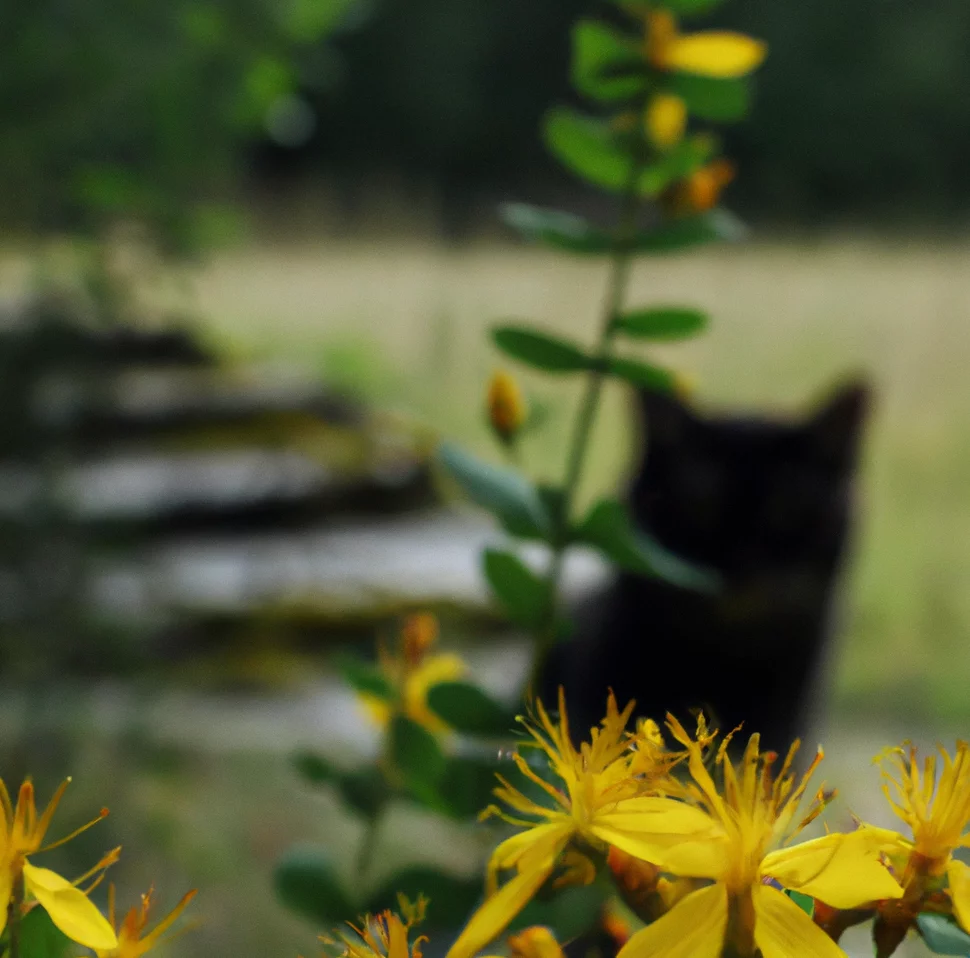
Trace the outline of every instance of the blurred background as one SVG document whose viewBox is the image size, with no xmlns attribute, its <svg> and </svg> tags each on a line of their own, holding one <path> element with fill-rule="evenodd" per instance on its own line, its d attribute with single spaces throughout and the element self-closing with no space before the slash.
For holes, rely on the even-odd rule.
<svg viewBox="0 0 970 958">
<path fill-rule="evenodd" d="M 201 927 L 178 945 L 184 955 L 314 952 L 316 930 L 287 914 L 271 894 L 272 863 L 294 840 L 326 842 L 343 862 L 360 830 L 328 797 L 297 783 L 288 756 L 301 745 L 351 757 L 374 747 L 351 698 L 330 678 L 326 654 L 341 645 L 368 647 L 406 610 L 430 607 L 496 693 L 510 692 L 510 671 L 525 669 L 526 650 L 487 601 L 476 553 L 494 534 L 485 518 L 445 506 L 428 461 L 442 435 L 498 459 L 482 413 L 484 383 L 499 361 L 484 333 L 495 319 L 526 318 L 590 341 L 606 267 L 521 246 L 497 223 L 495 204 L 514 198 L 609 217 L 611 202 L 580 187 L 545 155 L 538 130 L 545 109 L 569 99 L 569 24 L 598 8 L 587 0 L 184 0 L 178 3 L 6 0 L 0 43 L 0 395 L 0 742 L 8 784 L 31 769 L 42 796 L 70 772 L 65 821 L 109 804 L 112 818 L 58 853 L 80 862 L 123 839 L 128 855 L 115 876 L 126 901 L 155 880 L 163 907 L 198 885 Z M 751 117 L 724 135 L 740 173 L 726 199 L 753 227 L 749 242 L 635 266 L 632 297 L 691 302 L 713 314 L 712 333 L 662 356 L 693 379 L 700 405 L 801 413 L 854 373 L 869 376 L 877 392 L 860 481 L 857 531 L 841 604 L 826 721 L 831 780 L 874 803 L 868 756 L 899 735 L 930 738 L 965 726 L 970 712 L 970 419 L 970 177 L 970 7 L 962 0 L 819 0 L 807 5 L 728 0 L 712 19 L 768 41 Z M 636 447 L 628 398 L 617 389 L 605 399 L 584 496 L 619 487 Z M 546 424 L 523 452 L 535 476 L 557 476 L 576 389 L 525 375 L 523 379 Z M 393 815 L 375 880 L 402 857 L 437 855 L 468 869 L 478 848 L 465 832 L 429 852 L 418 812 Z M 582 562 L 574 569 L 577 588 L 600 573 Z"/>
</svg>

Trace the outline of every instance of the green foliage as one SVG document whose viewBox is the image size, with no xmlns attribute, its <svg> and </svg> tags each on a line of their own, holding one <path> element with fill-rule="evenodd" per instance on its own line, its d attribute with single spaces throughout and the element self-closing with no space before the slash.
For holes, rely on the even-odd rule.
<svg viewBox="0 0 970 958">
<path fill-rule="evenodd" d="M 274 885 L 279 898 L 291 909 L 320 927 L 326 927 L 346 920 L 355 914 L 356 909 L 351 899 L 342 887 L 326 854 L 320 849 L 309 847 L 298 847 L 288 851 L 277 865 L 274 874 Z"/>
<path fill-rule="evenodd" d="M 551 523 L 543 503 L 534 486 L 513 470 L 505 469 L 483 462 L 452 443 L 446 442 L 439 447 L 438 461 L 444 470 L 456 481 L 471 500 L 494 515 L 508 532 L 523 538 L 547 539 L 551 532 Z"/>
<path fill-rule="evenodd" d="M 744 118 L 749 111 L 751 96 L 750 81 L 746 78 L 715 78 L 684 74 L 672 74 L 665 82 L 665 89 L 684 100 L 691 114 L 699 119 L 714 122 L 733 122 Z"/>
<path fill-rule="evenodd" d="M 564 373 L 584 371 L 591 368 L 592 360 L 576 345 L 562 338 L 528 328 L 508 326 L 502 326 L 493 330 L 492 338 L 498 348 L 509 356 L 535 368 L 548 372 Z"/>
<path fill-rule="evenodd" d="M 570 941 L 595 926 L 603 907 L 611 891 L 598 882 L 588 886 L 565 888 L 544 901 L 539 896 L 529 903 L 510 926 L 511 932 L 535 925 L 552 928 L 558 941 Z"/>
<path fill-rule="evenodd" d="M 540 624 L 547 609 L 549 598 L 548 583 L 541 579 L 514 554 L 496 549 L 486 549 L 483 555 L 483 565 L 485 576 L 495 594 L 513 621 L 526 627 L 535 628 Z"/>
<path fill-rule="evenodd" d="M 655 365 L 638 360 L 619 357 L 611 357 L 607 364 L 607 370 L 611 375 L 623 380 L 637 387 L 669 392 L 673 391 L 676 386 L 676 376 L 669 371 Z"/>
<path fill-rule="evenodd" d="M 787 889 L 785 893 L 811 918 L 814 913 L 815 901 L 811 896 L 795 890 Z"/>
<path fill-rule="evenodd" d="M 330 761 L 316 753 L 305 751 L 297 754 L 293 757 L 293 763 L 298 773 L 306 781 L 312 784 L 331 784 L 339 780 L 340 772 Z"/>
<path fill-rule="evenodd" d="M 438 804 L 438 788 L 445 773 L 446 761 L 435 736 L 421 725 L 402 715 L 397 715 L 392 718 L 388 733 L 388 755 L 396 773 L 401 777 L 405 790 L 418 800 L 433 807 Z"/>
<path fill-rule="evenodd" d="M 637 232 L 628 248 L 635 253 L 664 254 L 681 252 L 696 246 L 717 241 L 738 241 L 746 236 L 746 228 L 738 219 L 726 211 L 718 209 L 690 216 L 681 217 L 664 222 L 653 230 Z"/>
<path fill-rule="evenodd" d="M 600 188 L 618 193 L 624 190 L 631 176 L 634 161 L 620 136 L 607 121 L 588 116 L 570 108 L 560 107 L 554 109 L 547 115 L 543 130 L 545 143 L 554 156 L 568 169 L 582 179 Z"/>
<path fill-rule="evenodd" d="M 466 682 L 446 682 L 437 684 L 430 689 L 428 695 L 428 707 L 451 727 L 461 733 L 477 736 L 498 736 L 507 735 L 513 726 L 514 716 L 504 707 L 476 686 Z"/>
<path fill-rule="evenodd" d="M 394 690 L 387 678 L 377 667 L 352 655 L 339 655 L 335 657 L 335 662 L 342 676 L 357 692 L 377 697 L 386 701 L 392 700 L 395 696 Z"/>
<path fill-rule="evenodd" d="M 706 328 L 708 321 L 707 315 L 699 310 L 680 307 L 654 307 L 626 312 L 614 319 L 614 327 L 617 331 L 634 338 L 669 340 L 682 339 L 696 335 Z"/>
<path fill-rule="evenodd" d="M 374 821 L 390 799 L 392 792 L 380 768 L 374 765 L 369 765 L 361 768 L 341 773 L 337 782 L 339 793 L 345 804 L 367 820 Z"/>
<path fill-rule="evenodd" d="M 966 956 L 970 954 L 970 936 L 950 917 L 940 914 L 925 912 L 917 916 L 917 925 L 919 932 L 928 948 L 937 954 Z"/>
<path fill-rule="evenodd" d="M 605 102 L 630 99 L 643 95 L 648 80 L 644 74 L 642 58 L 634 42 L 626 35 L 614 28 L 598 21 L 581 20 L 573 29 L 572 83 L 579 92 L 593 99 Z"/>
<path fill-rule="evenodd" d="M 620 248 L 639 254 L 665 254 L 682 252 L 695 246 L 718 241 L 737 241 L 746 237 L 746 229 L 740 221 L 725 210 L 715 210 L 662 222 L 652 229 L 637 231 L 629 241 L 618 240 L 607 231 L 595 227 L 582 217 L 556 210 L 544 209 L 521 203 L 507 203 L 499 210 L 503 220 L 526 240 L 573 253 L 591 255 L 607 255 Z"/>
<path fill-rule="evenodd" d="M 45 908 L 34 907 L 20 921 L 20 953 L 27 958 L 63 958 L 74 953 L 76 947 L 70 939 L 54 925 Z"/>
<path fill-rule="evenodd" d="M 443 808 L 451 817 L 461 820 L 473 819 L 491 802 L 493 790 L 496 786 L 496 765 L 494 761 L 486 761 L 472 756 L 456 756 L 448 760 L 441 784 L 441 791 Z M 506 718 L 506 729 L 511 725 L 511 718 Z"/>
<path fill-rule="evenodd" d="M 453 929 L 466 916 L 485 893 L 481 877 L 463 878 L 426 866 L 412 866 L 392 874 L 377 892 L 370 897 L 367 906 L 369 912 L 376 913 L 387 908 L 397 908 L 398 893 L 413 901 L 421 894 L 429 900 L 425 922 L 421 929 Z"/>
<path fill-rule="evenodd" d="M 575 530 L 575 539 L 599 549 L 624 570 L 644 575 L 657 576 L 686 588 L 708 591 L 717 588 L 717 582 L 712 573 L 698 568 L 679 559 L 636 529 L 626 507 L 613 499 L 603 499 L 596 504 Z"/>
<path fill-rule="evenodd" d="M 121 6 L 78 4 L 67 13 L 56 0 L 7 0 L 0 46 L 5 78 L 0 94 L 0 180 L 5 184 L 0 208 L 5 224 L 55 234 L 67 229 L 99 235 L 114 223 L 135 221 L 147 228 L 166 253 L 191 254 L 207 231 L 215 199 L 230 195 L 242 179 L 241 150 L 266 123 L 271 111 L 303 85 L 327 83 L 321 71 L 321 45 L 350 7 L 351 0 L 242 0 L 229 4 L 210 2 L 163 4 L 133 0 Z"/>
</svg>

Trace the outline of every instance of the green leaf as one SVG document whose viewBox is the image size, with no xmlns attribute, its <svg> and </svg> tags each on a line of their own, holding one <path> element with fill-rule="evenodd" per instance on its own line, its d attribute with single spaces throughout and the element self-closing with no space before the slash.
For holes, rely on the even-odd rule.
<svg viewBox="0 0 970 958">
<path fill-rule="evenodd" d="M 631 337 L 668 340 L 685 338 L 696 335 L 706 327 L 709 318 L 704 312 L 694 309 L 678 307 L 654 307 L 629 312 L 617 317 L 614 325 L 616 329 Z"/>
<path fill-rule="evenodd" d="M 814 897 L 788 888 L 785 892 L 810 918 L 814 913 Z"/>
<path fill-rule="evenodd" d="M 374 819 L 391 797 L 391 790 L 380 768 L 374 765 L 370 765 L 348 772 L 342 773 L 337 782 L 340 794 L 345 804 L 367 819 Z"/>
<path fill-rule="evenodd" d="M 406 790 L 421 803 L 434 807 L 439 804 L 438 788 L 445 771 L 445 758 L 434 735 L 422 726 L 404 716 L 398 715 L 392 719 L 388 732 L 389 754 L 395 769 L 402 777 Z"/>
<path fill-rule="evenodd" d="M 596 926 L 604 904 L 608 897 L 608 890 L 599 883 L 594 883 L 588 886 L 570 887 L 558 892 L 550 900 L 534 899 L 528 904 L 509 927 L 509 933 L 534 925 L 540 925 L 552 929 L 558 941 L 571 941 Z"/>
<path fill-rule="evenodd" d="M 669 392 L 673 391 L 676 386 L 676 379 L 673 373 L 660 367 L 637 360 L 618 357 L 614 357 L 609 360 L 607 370 L 609 374 L 627 381 L 636 386 Z"/>
<path fill-rule="evenodd" d="M 405 868 L 392 875 L 368 901 L 367 910 L 374 914 L 388 908 L 397 909 L 399 892 L 413 902 L 419 895 L 424 895 L 429 901 L 425 921 L 421 927 L 432 929 L 452 929 L 460 926 L 466 917 L 483 896 L 484 889 L 481 877 L 458 877 L 428 866 L 419 865 Z"/>
<path fill-rule="evenodd" d="M 352 655 L 340 654 L 335 657 L 335 664 L 343 677 L 357 692 L 374 696 L 390 702 L 395 696 L 395 691 L 385 675 L 376 667 Z"/>
<path fill-rule="evenodd" d="M 581 217 L 562 211 L 545 209 L 522 203 L 506 203 L 501 206 L 499 212 L 501 219 L 528 241 L 570 252 L 584 254 L 608 254 L 613 248 L 612 238 L 606 232 L 594 227 Z"/>
<path fill-rule="evenodd" d="M 592 184 L 611 191 L 621 192 L 627 188 L 633 162 L 633 157 L 624 140 L 605 122 L 564 107 L 558 107 L 548 112 L 544 124 L 544 140 L 549 150 L 571 171 Z"/>
<path fill-rule="evenodd" d="M 456 480 L 470 499 L 496 516 L 508 532 L 518 537 L 547 540 L 551 533 L 551 522 L 535 487 L 517 472 L 489 464 L 466 452 L 454 444 L 445 441 L 439 447 L 437 459 L 446 472 Z"/>
<path fill-rule="evenodd" d="M 338 881 L 330 861 L 321 849 L 310 847 L 298 847 L 288 851 L 277 865 L 274 874 L 274 883 L 277 894 L 284 904 L 319 927 L 326 927 L 352 918 L 358 911 Z"/>
<path fill-rule="evenodd" d="M 750 84 L 747 78 L 716 78 L 685 74 L 671 74 L 664 87 L 667 91 L 680 97 L 687 105 L 690 114 L 702 120 L 712 122 L 728 122 L 737 121 L 747 115 L 750 105 Z"/>
<path fill-rule="evenodd" d="M 635 528 L 626 508 L 614 499 L 603 499 L 596 504 L 575 532 L 576 539 L 598 548 L 623 569 L 642 575 L 655 576 L 682 587 L 707 592 L 713 591 L 719 586 L 715 575 L 677 557 Z"/>
<path fill-rule="evenodd" d="M 507 355 L 538 369 L 549 372 L 575 372 L 589 369 L 592 362 L 580 347 L 566 340 L 529 328 L 503 326 L 492 329 L 492 338 L 496 346 Z"/>
<path fill-rule="evenodd" d="M 428 707 L 445 722 L 457 731 L 467 734 L 485 736 L 508 735 L 514 724 L 514 715 L 475 685 L 462 682 L 443 682 L 429 688 L 427 699 Z"/>
<path fill-rule="evenodd" d="M 316 753 L 304 751 L 296 754 L 293 758 L 294 765 L 299 774 L 307 781 L 313 784 L 335 783 L 340 777 L 341 772 L 328 760 Z"/>
<path fill-rule="evenodd" d="M 970 955 L 970 935 L 963 931 L 955 921 L 943 915 L 934 913 L 925 912 L 917 915 L 917 925 L 920 933 L 928 948 L 938 954 L 963 956 Z"/>
<path fill-rule="evenodd" d="M 635 41 L 614 28 L 598 21 L 582 20 L 573 27 L 573 54 L 571 76 L 573 85 L 580 93 L 597 100 L 605 102 L 628 99 L 643 94 L 647 81 L 644 70 L 644 60 Z"/>
<path fill-rule="evenodd" d="M 697 135 L 683 140 L 664 154 L 644 171 L 639 182 L 639 188 L 641 195 L 656 197 L 669 186 L 689 176 L 707 163 L 716 152 L 717 142 L 713 137 L 706 135 Z"/>
<path fill-rule="evenodd" d="M 485 577 L 503 606 L 514 621 L 529 628 L 535 627 L 542 621 L 548 606 L 548 584 L 540 578 L 515 555 L 509 552 L 489 548 L 483 552 L 483 562 Z"/>
<path fill-rule="evenodd" d="M 704 213 L 668 221 L 653 230 L 639 232 L 631 246 L 633 252 L 658 254 L 673 253 L 698 245 L 714 241 L 736 241 L 746 236 L 746 228 L 736 217 L 724 210 L 713 210 Z"/>
<path fill-rule="evenodd" d="M 20 953 L 23 958 L 62 958 L 73 953 L 76 949 L 71 940 L 54 925 L 45 908 L 33 907 L 20 921 Z"/>
<path fill-rule="evenodd" d="M 498 783 L 496 777 L 498 765 L 494 760 L 486 760 L 470 756 L 460 756 L 448 759 L 441 787 L 441 792 L 445 802 L 443 809 L 450 817 L 460 820 L 474 818 L 493 801 L 493 792 Z M 505 729 L 511 724 L 507 719 Z"/>
</svg>

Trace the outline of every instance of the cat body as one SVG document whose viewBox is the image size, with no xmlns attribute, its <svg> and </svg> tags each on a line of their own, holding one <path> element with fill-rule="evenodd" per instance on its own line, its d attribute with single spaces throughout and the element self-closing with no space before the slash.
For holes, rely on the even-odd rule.
<svg viewBox="0 0 970 958">
<path fill-rule="evenodd" d="M 709 593 L 685 589 L 661 580 L 623 572 L 578 610 L 576 637 L 556 648 L 541 691 L 547 698 L 557 683 L 563 685 L 574 729 L 585 730 L 602 718 L 608 688 L 622 704 L 635 697 L 638 714 L 662 718 L 668 710 L 689 723 L 691 711 L 702 707 L 726 731 L 738 726 L 761 732 L 764 746 L 782 750 L 805 729 L 821 688 L 837 574 L 849 531 L 851 490 L 867 396 L 866 388 L 856 385 L 842 390 L 804 422 L 702 416 L 672 397 L 647 393 L 641 397 L 648 442 L 629 492 L 629 506 L 637 524 L 670 552 L 717 573 L 720 587 Z"/>
</svg>

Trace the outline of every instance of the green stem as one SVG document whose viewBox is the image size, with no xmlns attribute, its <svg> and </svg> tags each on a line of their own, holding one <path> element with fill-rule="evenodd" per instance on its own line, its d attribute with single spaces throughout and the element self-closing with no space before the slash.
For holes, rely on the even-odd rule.
<svg viewBox="0 0 970 958">
<path fill-rule="evenodd" d="M 20 934 L 21 912 L 24 896 L 24 882 L 22 873 L 14 880 L 8 910 L 7 922 L 9 930 L 9 943 L 8 958 L 20 958 Z"/>
<path fill-rule="evenodd" d="M 357 856 L 357 879 L 359 883 L 363 884 L 371 867 L 377 844 L 379 829 L 383 813 L 383 806 L 375 810 L 373 815 L 369 817 L 365 832 Z"/>
<path fill-rule="evenodd" d="M 546 613 L 537 634 L 537 642 L 528 692 L 534 691 L 555 640 L 559 595 L 568 540 L 570 518 L 581 480 L 594 422 L 598 409 L 616 330 L 616 318 L 622 311 L 632 260 L 632 240 L 635 233 L 639 200 L 638 183 L 647 161 L 646 155 L 640 154 L 631 165 L 630 175 L 624 190 L 618 224 L 613 236 L 610 271 L 597 344 L 593 352 L 594 364 L 586 379 L 585 389 L 573 427 L 559 507 L 553 518 L 554 534 L 549 569 L 546 579 L 548 596 Z"/>
</svg>

